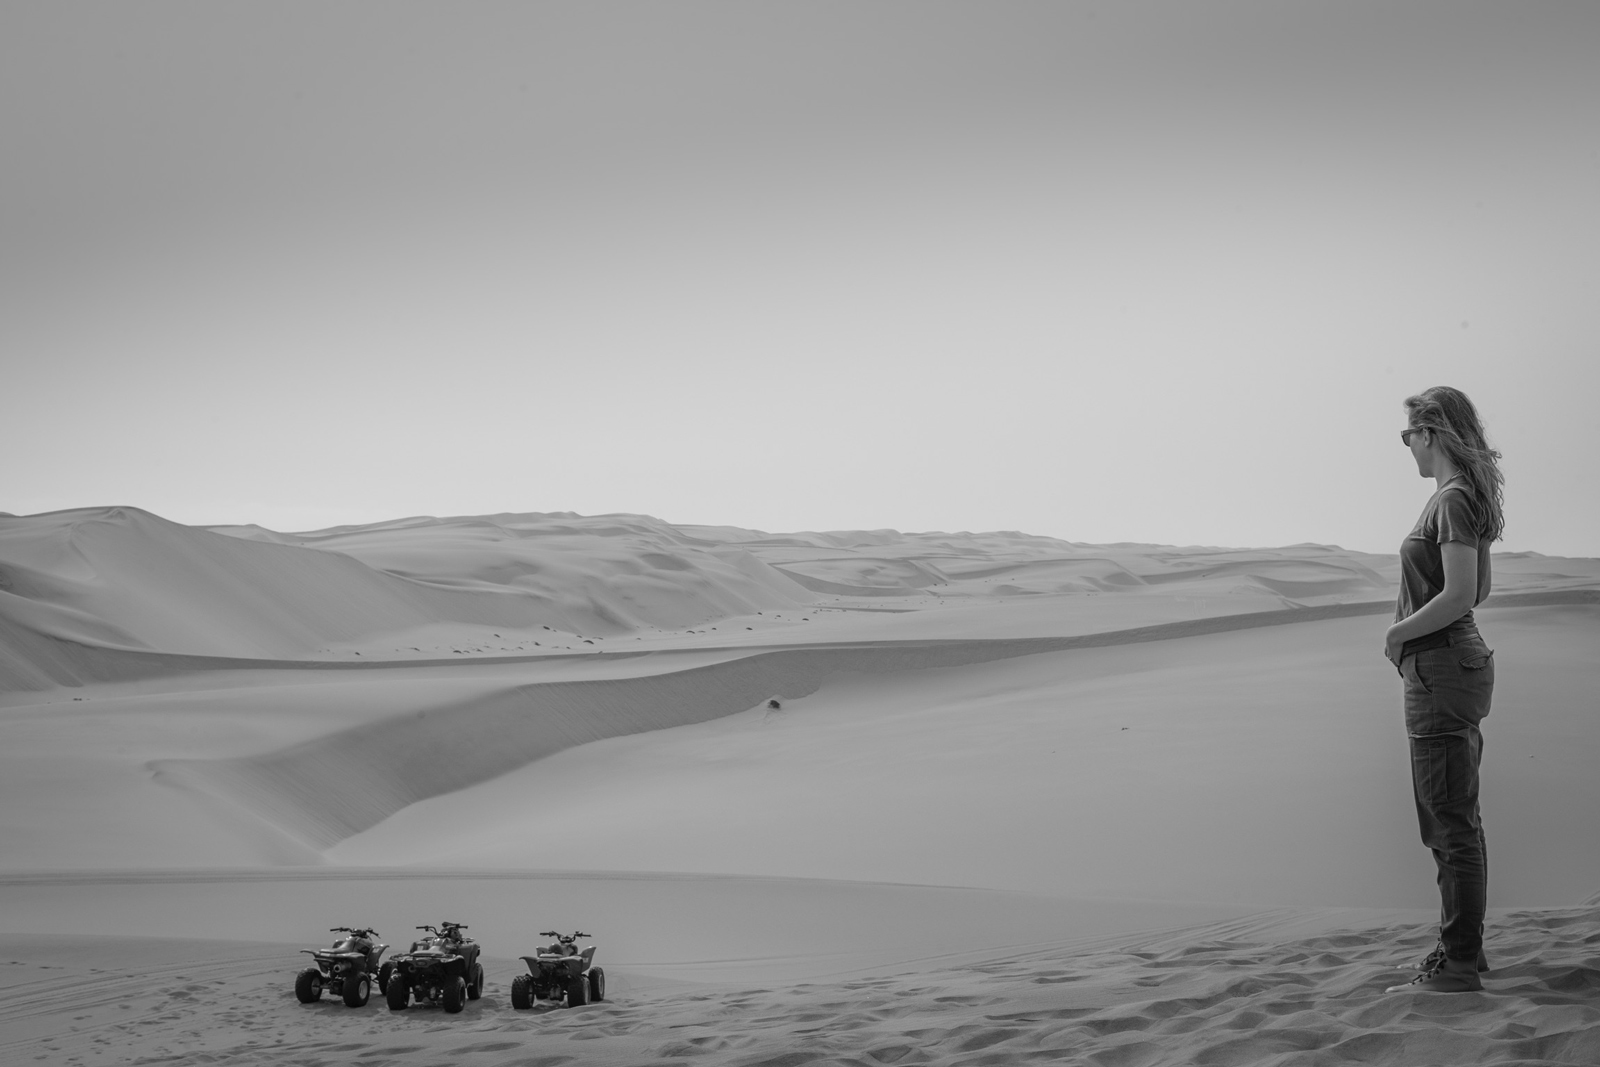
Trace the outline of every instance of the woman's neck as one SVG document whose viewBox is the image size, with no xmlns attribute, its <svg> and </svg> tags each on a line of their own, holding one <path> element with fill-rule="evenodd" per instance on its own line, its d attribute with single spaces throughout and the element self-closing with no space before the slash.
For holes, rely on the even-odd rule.
<svg viewBox="0 0 1600 1067">
<path fill-rule="evenodd" d="M 1436 485 L 1436 492 L 1441 489 L 1451 480 L 1459 476 L 1461 472 L 1446 455 L 1441 452 L 1435 456 L 1433 468 Z"/>
</svg>

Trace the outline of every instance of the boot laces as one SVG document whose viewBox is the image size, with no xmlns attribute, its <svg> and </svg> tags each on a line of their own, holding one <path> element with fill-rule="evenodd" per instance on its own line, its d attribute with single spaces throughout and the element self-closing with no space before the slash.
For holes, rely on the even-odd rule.
<svg viewBox="0 0 1600 1067">
<path fill-rule="evenodd" d="M 1421 960 L 1417 966 L 1420 976 L 1425 978 L 1437 973 L 1443 966 L 1444 962 L 1447 957 L 1442 939 L 1429 954 Z"/>
<path fill-rule="evenodd" d="M 1445 969 L 1447 958 L 1442 947 L 1429 955 L 1424 962 L 1424 966 L 1415 977 L 1411 980 L 1410 984 L 1420 984 L 1432 979 L 1442 973 Z"/>
</svg>

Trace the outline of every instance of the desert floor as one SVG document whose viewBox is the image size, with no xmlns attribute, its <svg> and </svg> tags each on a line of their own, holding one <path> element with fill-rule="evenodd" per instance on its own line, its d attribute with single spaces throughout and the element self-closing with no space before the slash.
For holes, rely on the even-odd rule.
<svg viewBox="0 0 1600 1067">
<path fill-rule="evenodd" d="M 1019 534 L 766 534 L 621 516 L 485 516 L 284 535 L 253 528 L 196 529 L 122 507 L 0 519 L 0 1063 L 351 1064 L 1361 1064 L 1600 1063 L 1600 704 L 1600 561 L 1497 554 L 1495 595 L 1477 613 L 1497 660 L 1496 708 L 1485 725 L 1484 807 L 1492 860 L 1486 991 L 1463 995 L 1385 994 L 1434 943 L 1433 863 L 1416 841 L 1396 673 L 1380 654 L 1396 560 L 1314 545 L 1255 550 L 1082 545 Z M 461 1013 L 295 1001 L 292 976 L 333 925 L 374 926 L 401 949 L 417 923 L 466 921 L 486 952 L 487 993 Z M 577 1008 L 511 1009 L 509 982 L 548 927 L 590 931 L 610 981 L 606 1001 Z"/>
</svg>

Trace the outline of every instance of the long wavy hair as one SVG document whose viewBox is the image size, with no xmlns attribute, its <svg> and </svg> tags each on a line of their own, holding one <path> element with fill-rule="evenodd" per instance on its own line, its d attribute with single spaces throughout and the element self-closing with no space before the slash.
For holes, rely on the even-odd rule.
<svg viewBox="0 0 1600 1067">
<path fill-rule="evenodd" d="M 1426 429 L 1437 437 L 1445 453 L 1467 480 L 1482 523 L 1480 535 L 1490 542 L 1502 539 L 1504 526 L 1503 503 L 1504 477 L 1497 464 L 1502 454 L 1489 446 L 1479 415 L 1469 398 L 1459 390 L 1448 386 L 1435 386 L 1404 400 L 1411 428 Z"/>
</svg>

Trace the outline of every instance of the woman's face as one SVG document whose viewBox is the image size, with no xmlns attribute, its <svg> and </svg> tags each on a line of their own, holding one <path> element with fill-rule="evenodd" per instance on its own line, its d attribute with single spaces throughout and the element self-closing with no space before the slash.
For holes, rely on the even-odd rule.
<svg viewBox="0 0 1600 1067">
<path fill-rule="evenodd" d="M 1429 478 L 1434 476 L 1434 461 L 1432 448 L 1433 436 L 1430 431 L 1409 426 L 1406 431 L 1410 434 L 1408 446 L 1417 465 L 1419 476 Z"/>
</svg>

